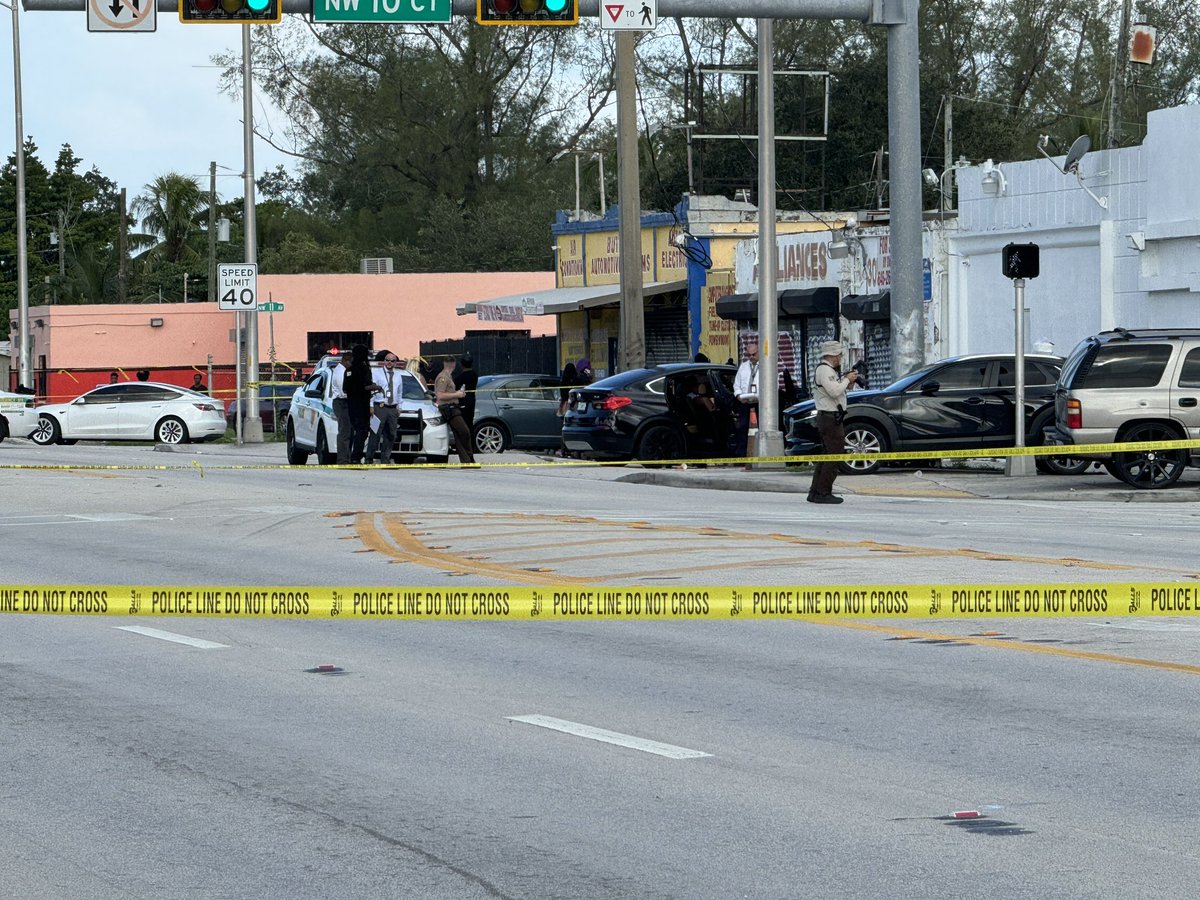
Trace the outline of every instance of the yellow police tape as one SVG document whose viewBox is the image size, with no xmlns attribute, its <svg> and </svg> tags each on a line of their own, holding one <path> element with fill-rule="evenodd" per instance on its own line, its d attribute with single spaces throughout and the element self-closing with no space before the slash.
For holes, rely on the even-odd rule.
<svg viewBox="0 0 1200 900">
<path fill-rule="evenodd" d="M 435 463 L 322 465 L 318 468 L 330 470 L 498 468 L 530 468 L 546 466 L 594 467 L 639 465 L 646 466 L 798 464 L 851 461 L 901 461 L 1038 456 L 1069 458 L 1105 456 L 1118 453 L 1151 453 L 1200 448 L 1200 440 L 1171 440 L 1167 441 L 1126 442 L 1070 446 L 1005 447 L 961 449 L 939 449 L 869 453 L 811 454 L 788 456 L 735 457 L 643 460 L 556 459 L 547 461 L 527 461 L 472 463 Z M 309 469 L 284 463 L 244 464 L 206 464 L 192 463 L 143 465 L 57 464 L 0 464 L 0 469 L 87 470 L 164 470 L 181 469 L 218 470 Z"/>
<path fill-rule="evenodd" d="M 570 586 L 555 588 L 508 586 L 452 589 L 413 586 L 383 587 L 108 585 L 0 585 L 0 613 L 120 616 L 278 618 L 291 619 L 473 620 L 528 621 L 660 619 L 972 619 L 998 617 L 1085 617 L 1193 615 L 1200 612 L 1200 585 L 1176 583 L 1121 583 L 1088 583 L 723 586 L 718 587 Z"/>
</svg>

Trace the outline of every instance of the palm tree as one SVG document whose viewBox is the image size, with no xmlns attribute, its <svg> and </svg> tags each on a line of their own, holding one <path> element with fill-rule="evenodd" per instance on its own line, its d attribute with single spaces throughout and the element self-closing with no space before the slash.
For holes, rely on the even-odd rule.
<svg viewBox="0 0 1200 900">
<path fill-rule="evenodd" d="M 176 173 L 166 173 L 144 187 L 146 192 L 137 196 L 131 204 L 131 212 L 140 219 L 147 233 L 130 237 L 132 242 L 142 245 L 154 245 L 141 257 L 151 269 L 157 262 L 188 263 L 200 258 L 200 254 L 188 243 L 192 235 L 199 232 L 199 224 L 207 209 L 207 198 L 194 178 Z"/>
</svg>

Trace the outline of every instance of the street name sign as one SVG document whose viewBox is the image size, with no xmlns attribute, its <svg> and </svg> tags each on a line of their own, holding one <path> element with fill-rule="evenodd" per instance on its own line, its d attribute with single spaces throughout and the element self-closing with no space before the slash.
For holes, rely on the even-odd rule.
<svg viewBox="0 0 1200 900">
<path fill-rule="evenodd" d="M 156 0 L 87 0 L 88 32 L 156 32 Z"/>
<path fill-rule="evenodd" d="M 451 22 L 451 0 L 313 0 L 312 19 L 313 23 L 391 23 L 396 24 L 419 23 L 432 23 L 447 24 Z"/>
<path fill-rule="evenodd" d="M 629 2 L 612 2 L 612 0 L 600 0 L 599 13 L 601 30 L 620 30 L 653 31 L 657 24 L 657 0 L 629 0 Z"/>
<path fill-rule="evenodd" d="M 238 264 L 218 264 L 218 302 L 220 311 L 248 311 L 257 309 L 257 265 L 253 263 L 242 263 Z"/>
<path fill-rule="evenodd" d="M 258 308 L 260 312 L 283 312 L 285 308 L 283 303 L 279 302 L 269 301 L 259 305 Z"/>
</svg>

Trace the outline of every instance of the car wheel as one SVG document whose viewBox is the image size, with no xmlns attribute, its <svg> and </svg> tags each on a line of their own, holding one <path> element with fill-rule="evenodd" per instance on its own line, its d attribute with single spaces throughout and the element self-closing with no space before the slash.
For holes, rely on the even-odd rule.
<svg viewBox="0 0 1200 900">
<path fill-rule="evenodd" d="M 56 419 L 46 416 L 39 416 L 37 424 L 30 437 L 37 444 L 43 446 L 59 443 L 61 439 L 61 429 Z"/>
<path fill-rule="evenodd" d="M 319 427 L 316 444 L 316 458 L 319 465 L 332 465 L 337 463 L 337 456 L 336 452 L 330 453 L 328 446 L 328 442 L 325 430 L 323 424 Z M 289 420 L 289 428 L 292 426 Z"/>
<path fill-rule="evenodd" d="M 845 427 L 845 453 L 878 453 L 887 451 L 887 440 L 883 433 L 877 426 L 864 422 L 854 422 Z M 882 466 L 882 462 L 870 460 L 855 460 L 838 463 L 840 473 L 851 475 L 869 474 L 876 471 Z"/>
<path fill-rule="evenodd" d="M 188 442 L 188 434 L 186 426 L 182 420 L 174 416 L 165 418 L 159 422 L 155 429 L 155 438 L 160 443 L 170 445 L 182 444 Z"/>
<path fill-rule="evenodd" d="M 0 443 L 9 436 L 9 427 L 7 421 L 4 417 L 0 417 Z"/>
<path fill-rule="evenodd" d="M 1063 475 L 1078 475 L 1087 471 L 1091 464 L 1092 460 L 1070 457 L 1060 457 L 1038 456 L 1034 458 L 1037 471 L 1044 474 Z M 1044 418 L 1040 421 L 1034 423 L 1028 443 L 1029 446 L 1044 446 L 1045 442 L 1044 430 L 1049 418 Z"/>
<path fill-rule="evenodd" d="M 664 425 L 654 425 L 645 431 L 638 441 L 634 457 L 638 460 L 676 460 L 686 458 L 686 445 L 682 434 L 674 428 Z"/>
<path fill-rule="evenodd" d="M 508 441 L 506 429 L 499 422 L 487 421 L 476 426 L 474 440 L 477 453 L 502 453 L 506 448 Z"/>
<path fill-rule="evenodd" d="M 306 465 L 310 454 L 296 445 L 293 421 L 289 419 L 286 426 L 286 431 L 285 435 L 287 459 L 290 465 L 299 466 Z"/>
<path fill-rule="evenodd" d="M 1166 451 L 1148 450 L 1144 451 L 1115 454 L 1112 461 L 1118 479 L 1133 487 L 1141 489 L 1155 489 L 1168 487 L 1179 480 L 1186 465 L 1187 450 L 1172 450 Z M 1133 427 L 1121 437 L 1123 442 L 1179 440 L 1179 435 L 1167 426 L 1155 423 L 1145 423 Z"/>
</svg>

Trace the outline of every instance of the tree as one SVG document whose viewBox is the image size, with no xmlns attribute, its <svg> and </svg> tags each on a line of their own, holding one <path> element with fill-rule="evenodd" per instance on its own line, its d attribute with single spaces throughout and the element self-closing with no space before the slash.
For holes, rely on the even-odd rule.
<svg viewBox="0 0 1200 900">
<path fill-rule="evenodd" d="M 260 82 L 292 120 L 286 133 L 265 137 L 301 158 L 303 207 L 336 224 L 341 242 L 368 256 L 385 247 L 408 247 L 417 251 L 404 257 L 435 269 L 459 268 L 443 232 L 428 227 L 433 212 L 456 232 L 479 220 L 478 210 L 499 205 L 524 210 L 520 226 L 491 242 L 496 253 L 471 264 L 492 268 L 543 268 L 553 264 L 546 233 L 555 212 L 574 191 L 570 168 L 553 164 L 557 150 L 576 144 L 603 112 L 612 90 L 604 44 L 581 44 L 567 29 L 481 28 L 460 20 L 451 25 L 431 27 L 347 26 L 328 28 L 292 23 L 272 29 L 259 48 Z"/>
<path fill-rule="evenodd" d="M 131 212 L 140 218 L 148 233 L 131 237 L 139 246 L 152 245 L 140 258 L 148 270 L 163 262 L 180 264 L 195 263 L 200 260 L 201 254 L 190 242 L 198 235 L 201 218 L 207 215 L 207 195 L 201 192 L 199 184 L 194 178 L 176 173 L 168 173 L 159 176 L 145 187 L 145 193 L 138 195 L 131 204 Z"/>
</svg>

